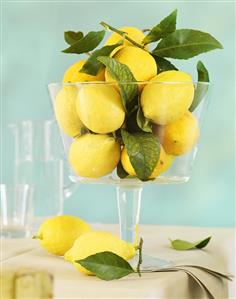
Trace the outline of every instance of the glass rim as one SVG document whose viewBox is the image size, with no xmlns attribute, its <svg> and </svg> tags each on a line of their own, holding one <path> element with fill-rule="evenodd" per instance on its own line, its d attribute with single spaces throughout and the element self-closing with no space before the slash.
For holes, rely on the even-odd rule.
<svg viewBox="0 0 236 299">
<path fill-rule="evenodd" d="M 134 85 L 153 84 L 166 84 L 170 85 L 179 84 L 190 84 L 197 85 L 210 86 L 211 84 L 210 82 L 200 81 L 139 81 L 121 82 L 117 82 L 107 81 L 109 82 L 103 81 L 85 81 L 83 82 L 53 82 L 48 84 L 48 87 L 63 86 L 73 86 L 92 85 L 106 85 L 117 86 L 118 84 L 127 85 L 133 84 Z"/>
</svg>

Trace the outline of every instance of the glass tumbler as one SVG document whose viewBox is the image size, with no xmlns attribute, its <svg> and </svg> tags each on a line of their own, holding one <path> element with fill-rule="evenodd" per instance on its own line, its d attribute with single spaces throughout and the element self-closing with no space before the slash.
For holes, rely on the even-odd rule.
<svg viewBox="0 0 236 299">
<path fill-rule="evenodd" d="M 21 122 L 9 124 L 10 136 L 13 137 L 15 158 L 14 156 L 14 182 L 17 184 L 28 184 L 34 188 L 34 198 L 33 202 L 34 210 L 34 230 L 37 230 L 41 223 L 46 219 L 63 213 L 63 207 L 64 199 L 70 196 L 74 190 L 74 186 L 68 178 L 67 169 L 63 159 L 59 133 L 55 121 L 50 120 L 35 122 L 30 120 L 26 120 Z"/>
<path fill-rule="evenodd" d="M 33 189 L 31 186 L 24 184 L 14 184 L 12 185 L 0 184 L 0 214 L 1 232 L 0 234 L 1 238 L 22 238 L 29 237 L 31 234 L 33 218 L 33 207 L 32 203 L 33 195 Z"/>
</svg>

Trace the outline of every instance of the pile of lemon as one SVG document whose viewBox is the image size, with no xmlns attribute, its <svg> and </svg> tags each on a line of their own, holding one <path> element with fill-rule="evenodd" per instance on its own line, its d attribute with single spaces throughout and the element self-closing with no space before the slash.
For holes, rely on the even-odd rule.
<svg viewBox="0 0 236 299">
<path fill-rule="evenodd" d="M 75 261 L 81 260 L 91 255 L 106 251 L 112 252 L 118 255 L 124 259 L 128 260 L 134 257 L 136 253 L 135 245 L 122 240 L 110 232 L 98 231 L 94 231 L 88 223 L 81 219 L 81 218 L 69 215 L 63 215 L 50 218 L 43 222 L 39 229 L 38 233 L 33 238 L 39 240 L 42 247 L 48 252 L 54 255 L 63 256 L 66 261 L 70 262 L 81 272 L 88 275 L 92 275 L 93 274 Z"/>
<path fill-rule="evenodd" d="M 125 171 L 132 176 L 137 176 L 130 160 L 126 148 L 115 139 L 112 133 L 125 126 L 126 113 L 122 103 L 120 91 L 117 84 L 104 84 L 104 82 L 111 82 L 116 83 L 106 68 L 101 71 L 95 76 L 79 72 L 86 61 L 80 60 L 68 68 L 64 75 L 63 83 L 88 82 L 88 84 L 65 84 L 56 96 L 55 107 L 57 121 L 64 132 L 74 138 L 69 151 L 69 161 L 76 174 L 82 177 L 93 178 L 101 177 L 112 173 L 120 161 Z M 194 97 L 194 87 L 191 76 L 185 72 L 174 70 L 159 72 L 158 66 L 154 58 L 146 49 L 142 49 L 125 40 L 123 44 L 115 49 L 110 56 L 119 62 L 128 66 L 137 82 L 142 82 L 139 86 L 140 105 L 144 116 L 152 123 L 153 134 L 157 136 L 161 144 L 160 158 L 150 178 L 155 178 L 168 169 L 176 156 L 183 155 L 192 149 L 198 140 L 199 134 L 198 120 L 189 110 Z M 136 42 L 140 44 L 145 36 L 141 30 L 133 27 L 124 27 L 120 29 Z M 113 45 L 120 41 L 121 37 L 118 33 L 112 33 L 104 45 Z M 86 133 L 82 134 L 82 128 L 86 128 Z M 160 84 L 167 81 L 169 84 Z"/>
</svg>

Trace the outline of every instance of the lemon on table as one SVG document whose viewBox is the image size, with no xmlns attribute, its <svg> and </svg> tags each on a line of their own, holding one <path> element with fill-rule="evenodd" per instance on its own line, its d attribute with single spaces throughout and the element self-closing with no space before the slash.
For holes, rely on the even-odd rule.
<svg viewBox="0 0 236 299">
<path fill-rule="evenodd" d="M 141 96 L 141 104 L 145 117 L 151 120 L 157 124 L 164 125 L 174 121 L 183 115 L 189 108 L 193 100 L 194 94 L 194 87 L 191 76 L 185 72 L 173 70 L 169 71 L 163 72 L 152 78 L 151 82 L 144 87 Z"/>
<path fill-rule="evenodd" d="M 147 81 L 149 80 L 157 74 L 157 66 L 154 58 L 146 51 L 137 47 L 129 46 L 123 48 L 116 53 L 113 58 L 120 62 L 121 63 L 127 65 L 137 81 Z M 105 73 L 105 77 L 106 81 L 110 82 L 114 82 L 115 81 L 106 69 Z"/>
<path fill-rule="evenodd" d="M 79 117 L 86 127 L 92 131 L 96 133 L 101 133 L 101 134 L 113 132 L 121 127 L 124 121 L 125 113 L 119 92 L 116 89 L 109 85 L 101 84 L 90 84 L 92 85 L 81 86 L 79 90 L 76 102 L 76 107 Z"/>
<path fill-rule="evenodd" d="M 76 107 L 77 89 L 75 86 L 66 86 L 59 91 L 56 97 L 54 106 L 55 108 L 55 113 L 57 121 L 61 129 L 67 134 L 72 137 L 74 137 L 80 134 L 80 131 L 83 126 L 83 125 L 76 111 Z"/>
<path fill-rule="evenodd" d="M 158 176 L 162 173 L 166 171 L 171 165 L 174 159 L 174 156 L 166 154 L 165 151 L 161 145 L 160 156 L 158 162 L 151 175 L 150 178 L 154 178 Z M 128 174 L 132 176 L 136 176 L 136 173 L 130 161 L 127 151 L 126 147 L 124 147 L 122 151 L 121 158 L 122 165 L 125 170 Z"/>
<path fill-rule="evenodd" d="M 73 245 L 74 241 L 83 234 L 91 231 L 90 225 L 83 220 L 78 217 L 71 216 L 67 215 L 62 215 L 60 216 L 56 216 L 48 219 L 43 222 L 39 229 L 38 234 L 32 238 L 41 240 L 40 241 L 41 246 L 45 249 L 50 253 L 61 256 L 65 254 Z"/>
<path fill-rule="evenodd" d="M 73 64 L 68 68 L 64 74 L 63 81 L 65 83 L 83 82 L 90 81 L 104 81 L 104 70 L 100 71 L 96 76 L 94 76 L 84 73 L 79 72 L 82 68 L 86 61 L 85 60 L 81 60 Z"/>
<path fill-rule="evenodd" d="M 120 159 L 120 145 L 116 142 L 114 138 L 107 135 L 98 135 L 88 133 L 79 137 L 75 139 L 71 145 L 69 153 L 69 160 L 70 164 L 77 175 L 84 177 L 91 178 L 96 178 L 104 176 L 110 173 L 114 170 L 118 163 Z"/>
<path fill-rule="evenodd" d="M 173 155 L 182 155 L 191 150 L 196 143 L 198 139 L 199 135 L 199 129 L 198 122 L 196 118 L 193 114 L 188 111 L 182 117 L 175 121 L 165 126 L 160 126 L 158 130 L 158 135 L 162 144 L 162 145 L 167 153 Z"/>
<path fill-rule="evenodd" d="M 113 252 L 118 255 L 127 260 L 128 260 L 134 257 L 136 252 L 133 244 L 124 241 L 120 239 L 116 236 L 108 232 L 93 231 L 83 235 L 76 240 L 73 246 L 64 256 L 66 261 L 72 262 L 75 267 L 81 272 L 90 276 L 92 273 L 74 261 L 83 259 L 91 255 L 102 252 L 107 251 Z"/>
</svg>

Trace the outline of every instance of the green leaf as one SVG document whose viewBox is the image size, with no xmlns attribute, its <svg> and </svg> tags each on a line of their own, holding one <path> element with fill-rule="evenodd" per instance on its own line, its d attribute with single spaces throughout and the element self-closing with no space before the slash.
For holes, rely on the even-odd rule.
<svg viewBox="0 0 236 299">
<path fill-rule="evenodd" d="M 117 166 L 117 175 L 122 179 L 128 176 L 129 175 L 124 169 L 120 160 Z"/>
<path fill-rule="evenodd" d="M 172 247 L 177 250 L 187 250 L 195 248 L 194 243 L 189 242 L 184 240 L 177 239 L 175 240 L 170 240 L 171 242 Z"/>
<path fill-rule="evenodd" d="M 103 63 L 106 67 L 109 73 L 112 77 L 113 79 L 117 81 L 120 88 L 121 96 L 123 104 L 124 107 L 126 111 L 130 110 L 135 106 L 138 92 L 138 84 L 135 83 L 136 81 L 133 75 L 128 66 L 119 62 L 113 58 L 103 56 L 103 57 L 96 58 Z"/>
<path fill-rule="evenodd" d="M 131 134 L 126 131 L 122 129 L 121 132 L 122 138 L 127 150 L 128 155 L 131 163 L 139 179 L 143 181 L 147 181 L 152 173 L 159 159 L 160 151 L 160 145 L 158 139 L 151 133 L 142 132 L 138 133 Z"/>
<path fill-rule="evenodd" d="M 171 62 L 164 58 L 153 55 L 154 58 L 158 67 L 158 73 L 160 73 L 164 71 L 174 70 L 178 70 Z"/>
<path fill-rule="evenodd" d="M 198 82 L 209 82 L 209 74 L 206 68 L 202 62 L 200 61 L 199 60 L 197 64 L 198 78 Z"/>
<path fill-rule="evenodd" d="M 147 132 L 152 132 L 152 127 L 150 121 L 146 118 L 145 117 L 141 108 L 139 107 L 138 111 L 137 112 L 136 120 L 139 127 L 142 131 Z"/>
<path fill-rule="evenodd" d="M 195 247 L 199 249 L 206 247 L 206 246 L 209 242 L 211 238 L 211 236 L 201 241 L 195 243 Z"/>
<path fill-rule="evenodd" d="M 94 274 L 99 278 L 107 281 L 121 278 L 135 272 L 128 262 L 126 260 L 114 253 L 106 251 L 99 253 L 89 256 L 86 258 L 82 260 L 77 260 L 76 263 L 78 263 L 85 268 L 90 271 Z"/>
<path fill-rule="evenodd" d="M 161 21 L 161 22 L 151 29 L 151 30 L 147 35 L 142 42 L 144 44 L 152 43 L 153 42 L 157 41 L 162 38 L 168 36 L 168 35 L 176 30 L 176 26 L 177 10 L 174 10 L 173 12 Z"/>
<path fill-rule="evenodd" d="M 79 54 L 86 53 L 96 48 L 100 43 L 104 37 L 105 33 L 105 30 L 101 30 L 103 31 L 96 31 L 98 32 L 92 31 L 90 32 L 82 38 L 77 41 L 70 46 L 70 47 L 62 51 L 62 52 L 67 53 L 72 53 Z"/>
<path fill-rule="evenodd" d="M 205 239 L 200 241 L 194 242 L 194 243 L 183 240 L 177 239 L 172 241 L 170 239 L 172 247 L 177 250 L 183 250 L 196 249 L 196 248 L 200 249 L 205 247 L 209 242 L 211 238 L 212 237 L 209 237 Z"/>
<path fill-rule="evenodd" d="M 123 44 L 121 42 L 114 45 L 110 45 L 102 47 L 101 49 L 95 50 L 87 60 L 80 71 L 82 73 L 90 74 L 91 75 L 96 76 L 98 73 L 104 66 L 102 62 L 97 60 L 97 57 L 102 56 L 109 56 L 114 49 L 119 46 Z"/>
<path fill-rule="evenodd" d="M 135 133 L 136 132 L 142 132 L 142 129 L 138 126 L 137 121 L 137 114 L 139 106 L 138 104 L 139 100 L 137 97 L 136 102 L 137 104 L 133 107 L 132 112 L 131 110 L 127 116 L 126 115 L 125 129 L 129 132 Z"/>
<path fill-rule="evenodd" d="M 210 51 L 216 49 L 221 49 L 223 48 L 221 44 L 214 37 L 207 33 L 196 30 L 188 29 L 181 29 L 177 30 L 161 40 L 153 51 L 153 54 L 162 57 L 167 57 L 179 59 L 187 59 L 193 57 L 202 53 Z"/>
<path fill-rule="evenodd" d="M 203 84 L 200 82 L 209 82 L 209 75 L 207 70 L 203 63 L 200 61 L 198 61 L 197 66 L 198 77 L 198 81 L 197 85 L 195 89 L 194 98 L 192 103 L 189 109 L 190 112 L 194 111 L 200 103 L 204 98 L 208 90 L 208 84 Z"/>
<path fill-rule="evenodd" d="M 70 45 L 71 45 L 78 41 L 82 38 L 83 38 L 83 32 L 79 31 L 78 32 L 70 31 L 66 31 L 68 32 L 64 32 L 64 38 L 66 42 Z"/>
</svg>

